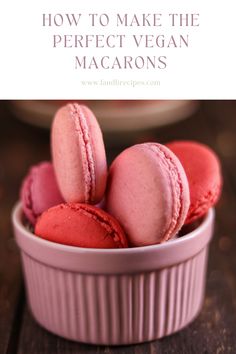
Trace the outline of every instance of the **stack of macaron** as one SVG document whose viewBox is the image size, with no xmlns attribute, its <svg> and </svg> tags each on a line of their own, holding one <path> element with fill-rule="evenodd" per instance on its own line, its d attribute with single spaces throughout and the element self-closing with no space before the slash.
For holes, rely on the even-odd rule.
<svg viewBox="0 0 236 354">
<path fill-rule="evenodd" d="M 73 102 L 57 110 L 52 124 L 51 139 L 52 162 L 43 162 L 31 168 L 22 185 L 20 195 L 23 210 L 26 218 L 33 227 L 35 235 L 50 241 L 72 246 L 92 248 L 124 248 L 159 244 L 177 237 L 182 227 L 201 219 L 218 200 L 221 192 L 222 180 L 220 164 L 216 155 L 208 146 L 192 141 L 175 141 L 164 145 L 154 142 L 138 144 L 128 148 L 115 158 L 108 171 L 102 134 L 94 114 L 86 107 Z"/>
</svg>

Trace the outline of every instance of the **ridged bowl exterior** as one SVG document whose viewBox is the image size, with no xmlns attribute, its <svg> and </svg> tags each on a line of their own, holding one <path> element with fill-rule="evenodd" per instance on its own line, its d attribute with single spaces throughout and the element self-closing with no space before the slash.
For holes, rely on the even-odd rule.
<svg viewBox="0 0 236 354">
<path fill-rule="evenodd" d="M 180 330 L 194 319 L 200 310 L 203 302 L 205 286 L 205 279 L 208 251 L 208 244 L 211 237 L 214 217 L 214 212 L 210 211 L 198 234 L 184 236 L 183 238 L 199 237 L 199 242 L 192 241 L 194 250 L 183 242 L 182 247 L 185 260 L 171 263 L 171 257 L 175 262 L 178 239 L 168 242 L 167 252 L 164 245 L 146 247 L 148 251 L 138 249 L 120 250 L 114 251 L 113 263 L 110 267 L 103 258 L 108 255 L 108 251 L 97 251 L 105 263 L 101 263 L 96 257 L 96 250 L 86 250 L 85 254 L 88 265 L 88 272 L 86 272 L 86 262 L 73 264 L 65 262 L 62 267 L 57 266 L 57 255 L 53 253 L 51 259 L 49 254 L 44 252 L 46 259 L 42 259 L 43 248 L 48 248 L 51 243 L 40 239 L 40 248 L 33 249 L 31 242 L 38 239 L 33 234 L 27 236 L 23 235 L 24 226 L 19 226 L 21 211 L 19 204 L 15 209 L 13 217 L 16 238 L 21 250 L 25 280 L 30 308 L 37 322 L 50 331 L 61 336 L 74 340 L 94 344 L 105 344 L 116 345 L 136 343 L 157 339 Z M 81 254 L 77 254 L 75 247 L 59 245 L 59 249 L 63 254 L 58 253 L 58 257 L 83 257 L 84 249 L 78 248 Z M 134 252 L 139 252 L 138 257 L 145 270 L 140 269 L 135 262 L 136 258 Z M 89 261 L 90 256 L 98 262 L 96 267 L 93 263 L 94 271 L 92 273 Z M 128 270 L 119 269 L 119 263 L 123 258 Z M 161 247 L 167 254 L 164 260 L 159 256 Z M 153 266 L 155 252 L 160 264 Z M 125 254 L 130 252 L 129 256 L 131 267 L 126 261 Z M 67 250 L 74 252 L 67 255 Z M 98 268 L 104 267 L 104 271 Z"/>
</svg>

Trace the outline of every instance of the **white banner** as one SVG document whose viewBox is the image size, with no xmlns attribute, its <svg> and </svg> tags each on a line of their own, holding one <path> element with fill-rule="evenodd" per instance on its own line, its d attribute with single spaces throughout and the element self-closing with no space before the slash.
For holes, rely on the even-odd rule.
<svg viewBox="0 0 236 354">
<path fill-rule="evenodd" d="M 234 1 L 179 0 L 171 1 L 163 0 L 138 3 L 124 1 L 114 2 L 102 0 L 98 1 L 87 1 L 83 5 L 80 1 L 50 0 L 31 1 L 27 0 L 13 0 L 0 3 L 0 41 L 1 45 L 0 66 L 0 99 L 9 99 L 173 99 L 236 98 L 236 72 L 235 65 L 236 61 L 235 36 L 236 32 L 235 5 Z"/>
</svg>

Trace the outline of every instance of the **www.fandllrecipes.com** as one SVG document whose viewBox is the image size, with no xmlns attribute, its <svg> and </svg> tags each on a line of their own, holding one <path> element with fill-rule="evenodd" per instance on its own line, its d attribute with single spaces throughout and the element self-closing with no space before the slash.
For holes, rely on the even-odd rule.
<svg viewBox="0 0 236 354">
<path fill-rule="evenodd" d="M 80 81 L 83 87 L 84 86 L 114 86 L 133 87 L 131 88 L 142 86 L 153 86 L 157 87 L 161 85 L 161 84 L 160 80 L 118 80 L 120 79 L 106 80 L 102 79 L 100 80 L 82 80 Z"/>
</svg>

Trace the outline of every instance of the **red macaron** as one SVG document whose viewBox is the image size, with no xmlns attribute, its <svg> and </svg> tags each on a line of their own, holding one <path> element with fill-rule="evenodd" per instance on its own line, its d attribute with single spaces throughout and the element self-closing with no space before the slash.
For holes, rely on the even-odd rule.
<svg viewBox="0 0 236 354">
<path fill-rule="evenodd" d="M 175 141 L 167 144 L 167 147 L 178 157 L 184 168 L 188 179 L 190 192 L 190 205 L 185 224 L 188 224 L 193 222 L 206 214 L 209 209 L 216 204 L 220 196 L 222 187 L 222 178 L 220 162 L 214 151 L 205 145 L 194 141 Z"/>
<path fill-rule="evenodd" d="M 35 227 L 35 234 L 40 237 L 47 240 L 58 243 L 73 246 L 91 248 L 123 248 L 128 247 L 127 240 L 123 230 L 115 218 L 104 211 L 94 206 L 86 204 L 74 203 L 69 203 L 67 204 L 61 204 L 51 208 L 44 212 L 38 220 Z"/>
</svg>

